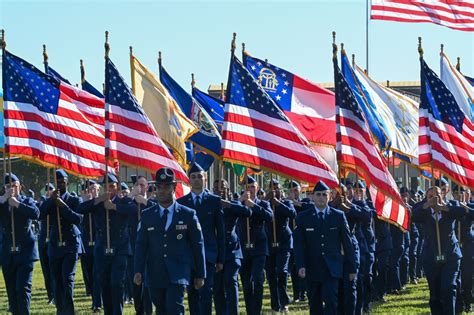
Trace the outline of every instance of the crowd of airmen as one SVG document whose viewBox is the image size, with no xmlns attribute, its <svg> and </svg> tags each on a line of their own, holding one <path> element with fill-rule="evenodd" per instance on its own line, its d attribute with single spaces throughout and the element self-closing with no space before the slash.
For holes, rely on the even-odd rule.
<svg viewBox="0 0 474 315">
<path fill-rule="evenodd" d="M 238 314 L 239 276 L 247 314 L 261 314 L 265 277 L 270 290 L 271 309 L 276 313 L 287 312 L 290 304 L 308 300 L 310 314 L 360 314 L 370 312 L 371 301 L 385 301 L 386 294 L 400 294 L 407 283 L 416 284 L 419 277 L 426 277 L 430 292 L 429 305 L 433 314 L 455 314 L 470 310 L 472 297 L 472 276 L 474 245 L 473 219 L 474 205 L 470 191 L 460 187 L 450 187 L 448 181 L 440 178 L 428 191 L 409 191 L 405 186 L 399 190 L 410 214 L 409 230 L 404 231 L 378 217 L 363 181 L 345 179 L 337 190 L 332 190 L 322 181 L 317 183 L 312 193 L 303 199 L 299 182 L 290 180 L 285 194 L 282 185 L 275 179 L 271 179 L 270 188 L 266 193 L 250 175 L 243 180 L 243 192 L 232 193 L 225 179 L 216 179 L 212 193 L 206 189 L 207 173 L 196 163 L 188 171 L 192 192 L 176 200 L 176 179 L 172 169 L 164 168 L 157 171 L 156 180 L 151 185 L 144 176 L 132 176 L 132 189 L 109 173 L 102 195 L 97 181 L 88 180 L 81 197 L 68 192 L 68 174 L 63 170 L 55 170 L 57 187 L 47 183 L 45 195 L 37 202 L 32 191 L 25 197 L 19 179 L 12 172 L 4 177 L 5 190 L 0 197 L 0 260 L 7 291 L 10 313 L 29 315 L 34 262 L 40 260 L 49 303 L 55 305 L 58 314 L 74 314 L 74 285 L 77 259 L 81 262 L 86 294 L 92 298 L 91 312 L 122 315 L 124 303 L 133 303 L 137 314 L 152 314 L 155 307 L 157 314 L 184 314 L 184 296 L 187 291 L 189 314 Z M 293 293 L 291 299 L 287 286 L 289 276 L 292 282 Z"/>
</svg>

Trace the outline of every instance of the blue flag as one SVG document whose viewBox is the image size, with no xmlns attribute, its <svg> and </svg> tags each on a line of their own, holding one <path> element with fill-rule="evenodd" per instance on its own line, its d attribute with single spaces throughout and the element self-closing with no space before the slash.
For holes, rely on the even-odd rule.
<svg viewBox="0 0 474 315">
<path fill-rule="evenodd" d="M 86 80 L 84 80 L 81 85 L 82 85 L 82 89 L 87 92 L 96 96 L 103 99 L 104 97 L 104 95 L 100 92 L 92 85 Z"/>
<path fill-rule="evenodd" d="M 474 87 L 474 78 L 472 78 L 468 76 L 464 76 L 469 83 Z"/>
<path fill-rule="evenodd" d="M 57 79 L 70 85 L 72 85 L 69 81 L 62 76 L 56 71 L 48 65 L 46 65 L 45 68 L 45 72 L 50 75 Z"/>
<path fill-rule="evenodd" d="M 385 135 L 389 134 L 385 131 L 385 124 L 379 115 L 377 115 L 376 109 L 374 103 L 369 95 L 357 78 L 354 73 L 351 65 L 345 53 L 341 53 L 341 69 L 344 76 L 349 87 L 352 91 L 360 107 L 364 113 L 365 117 L 370 129 L 370 131 L 379 145 L 381 149 L 388 149 L 390 146 L 390 139 Z"/>
<path fill-rule="evenodd" d="M 165 87 L 187 117 L 191 119 L 199 129 L 200 131 L 191 136 L 189 140 L 206 152 L 216 157 L 220 157 L 221 141 L 221 136 L 215 123 L 205 109 L 190 95 L 169 75 L 163 67 L 160 67 L 160 81 Z"/>
<path fill-rule="evenodd" d="M 192 90 L 192 95 L 194 99 L 198 102 L 214 121 L 217 126 L 220 133 L 222 133 L 222 128 L 224 120 L 224 111 L 225 103 L 221 100 L 214 97 L 194 87 Z"/>
</svg>

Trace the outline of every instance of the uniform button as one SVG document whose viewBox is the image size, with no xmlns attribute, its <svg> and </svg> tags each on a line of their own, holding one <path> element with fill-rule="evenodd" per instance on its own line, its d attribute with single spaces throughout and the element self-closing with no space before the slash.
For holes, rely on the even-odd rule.
<svg viewBox="0 0 474 315">
<path fill-rule="evenodd" d="M 167 244 L 164 244 L 165 249 L 167 246 Z"/>
<path fill-rule="evenodd" d="M 326 253 L 322 252 L 322 256 L 323 255 Z"/>
<path fill-rule="evenodd" d="M 163 257 L 166 258 L 167 256 L 167 254 L 164 254 Z"/>
<path fill-rule="evenodd" d="M 227 243 L 230 245 L 233 243 L 231 242 Z"/>
<path fill-rule="evenodd" d="M 167 237 L 167 234 L 164 234 L 164 237 Z"/>
<path fill-rule="evenodd" d="M 323 235 L 322 233 L 321 238 L 324 238 L 324 234 Z"/>
<path fill-rule="evenodd" d="M 324 243 L 322 243 L 321 246 L 324 246 Z"/>
</svg>

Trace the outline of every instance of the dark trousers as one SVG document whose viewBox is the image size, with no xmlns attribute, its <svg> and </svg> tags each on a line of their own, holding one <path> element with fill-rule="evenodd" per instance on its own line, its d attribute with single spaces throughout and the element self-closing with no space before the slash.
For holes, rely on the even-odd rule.
<svg viewBox="0 0 474 315">
<path fill-rule="evenodd" d="M 400 263 L 403 253 L 404 248 L 403 244 L 399 245 L 394 246 L 390 254 L 388 274 L 388 281 L 387 285 L 389 291 L 396 290 L 401 290 L 400 271 Z"/>
<path fill-rule="evenodd" d="M 149 293 L 153 303 L 157 309 L 157 315 L 179 315 L 184 314 L 184 295 L 186 286 L 178 284 L 169 284 L 167 288 L 148 288 Z"/>
<path fill-rule="evenodd" d="M 379 298 L 384 296 L 387 292 L 388 280 L 388 273 L 390 265 L 390 250 L 384 250 L 376 253 L 376 268 L 377 274 L 375 278 L 375 285 L 374 283 L 375 291 L 375 296 Z"/>
<path fill-rule="evenodd" d="M 435 315 L 440 314 L 455 314 L 456 286 L 456 282 L 458 275 L 460 264 L 460 260 L 448 260 L 445 264 L 440 264 L 432 262 L 423 264 L 430 292 L 430 298 L 429 303 L 431 311 L 431 314 Z"/>
<path fill-rule="evenodd" d="M 105 315 L 117 315 L 123 313 L 123 308 L 124 286 L 128 255 L 115 255 L 111 256 L 103 255 L 95 255 L 95 258 L 98 265 L 104 312 Z"/>
<path fill-rule="evenodd" d="M 363 304 L 363 310 L 367 313 L 370 309 L 370 304 L 374 295 L 374 282 L 373 284 L 374 275 L 373 271 L 375 262 L 375 252 L 370 252 L 365 254 L 364 253 L 365 259 L 365 266 L 363 270 L 363 276 L 364 280 L 363 283 L 364 287 Z"/>
<path fill-rule="evenodd" d="M 355 314 L 358 296 L 358 287 L 357 283 L 358 277 L 357 277 L 351 281 L 349 279 L 349 274 L 347 271 L 347 263 L 344 263 L 343 278 L 339 280 L 338 299 L 338 314 L 351 315 Z"/>
<path fill-rule="evenodd" d="M 74 283 L 76 268 L 76 263 L 79 255 L 70 253 L 72 254 L 67 254 L 62 257 L 50 257 L 50 268 L 52 277 L 55 284 L 55 291 L 54 296 L 56 305 L 57 315 L 74 315 L 74 303 L 73 299 Z"/>
<path fill-rule="evenodd" d="M 462 252 L 463 256 L 461 260 L 460 273 L 460 285 L 458 289 L 457 302 L 457 310 L 461 311 L 464 310 L 468 311 L 471 307 L 472 299 L 472 292 L 474 260 L 473 258 L 474 250 L 474 241 L 470 241 L 470 243 L 463 244 Z"/>
<path fill-rule="evenodd" d="M 409 270 L 408 272 L 410 280 L 412 280 L 416 279 L 416 272 L 418 261 L 418 245 L 419 240 L 417 235 L 416 237 L 412 235 L 411 236 L 410 240 L 409 257 Z"/>
<path fill-rule="evenodd" d="M 142 284 L 138 286 L 133 283 L 134 269 L 134 256 L 129 256 L 128 258 L 126 279 L 125 282 L 125 291 L 129 290 L 130 293 L 133 298 L 135 311 L 136 315 L 152 314 L 152 304 L 147 287 Z M 124 295 L 127 296 L 127 294 Z"/>
<path fill-rule="evenodd" d="M 215 264 L 207 262 L 206 265 L 206 278 L 204 282 L 204 286 L 198 290 L 195 289 L 193 283 L 187 287 L 188 296 L 189 310 L 191 315 L 199 315 L 203 314 L 210 315 L 212 314 L 212 304 L 213 290 L 214 278 L 216 271 Z M 193 273 L 191 273 L 191 282 L 195 277 Z"/>
<path fill-rule="evenodd" d="M 34 261 L 22 263 L 14 263 L 10 261 L 8 262 L 4 262 L 2 266 L 2 270 L 6 288 L 9 304 L 13 315 L 25 315 L 29 314 L 30 310 L 32 279 Z"/>
<path fill-rule="evenodd" d="M 51 275 L 48 252 L 48 244 L 44 242 L 43 246 L 39 246 L 39 254 L 40 262 L 46 290 L 48 298 L 48 300 L 50 300 L 54 298 L 54 285 L 53 278 Z"/>
<path fill-rule="evenodd" d="M 408 232 L 407 232 L 403 235 L 405 236 L 404 241 L 404 247 L 402 256 L 400 262 L 400 282 L 402 287 L 406 285 L 408 283 L 409 279 L 408 271 L 409 267 L 409 260 L 410 240 L 410 236 Z"/>
<path fill-rule="evenodd" d="M 293 250 L 290 255 L 290 261 L 289 261 L 291 277 L 293 293 L 293 300 L 303 300 L 305 299 L 306 289 L 305 279 L 303 279 L 298 276 L 298 272 L 296 267 L 294 255 L 294 254 Z"/>
<path fill-rule="evenodd" d="M 244 258 L 240 269 L 240 273 L 243 290 L 246 309 L 247 314 L 253 314 L 257 315 L 262 313 L 263 288 L 264 282 L 264 271 L 266 256 L 262 255 L 258 255 L 260 256 L 255 256 Z"/>
<path fill-rule="evenodd" d="M 92 295 L 92 307 L 101 307 L 102 304 L 101 299 L 101 293 L 99 279 L 99 270 L 95 267 L 94 258 L 92 254 L 83 254 L 80 258 L 81 262 L 83 277 L 86 289 L 86 293 L 89 295 Z"/>
<path fill-rule="evenodd" d="M 238 288 L 238 274 L 241 264 L 241 259 L 236 258 L 226 261 L 224 265 L 224 269 L 220 272 L 217 272 L 214 279 L 214 300 L 216 315 L 238 315 L 239 286 Z"/>
<path fill-rule="evenodd" d="M 289 297 L 287 293 L 288 270 L 288 266 L 290 255 L 289 251 L 278 251 L 280 252 L 271 253 L 269 257 L 266 260 L 266 264 L 265 268 L 267 280 L 269 285 L 271 302 L 271 306 L 272 310 L 277 311 L 282 309 L 289 304 Z"/>
<path fill-rule="evenodd" d="M 328 272 L 325 272 L 327 275 L 323 281 L 313 282 L 315 281 L 307 281 L 308 298 L 310 310 L 311 315 L 321 314 L 325 314 L 332 315 L 337 313 L 337 299 L 339 279 L 333 278 L 330 276 Z"/>
</svg>

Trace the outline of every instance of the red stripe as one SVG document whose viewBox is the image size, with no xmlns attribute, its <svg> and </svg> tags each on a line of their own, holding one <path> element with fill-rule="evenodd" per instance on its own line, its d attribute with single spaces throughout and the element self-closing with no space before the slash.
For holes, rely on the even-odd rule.
<svg viewBox="0 0 474 315">
<path fill-rule="evenodd" d="M 153 161 L 139 157 L 129 155 L 122 151 L 110 150 L 110 157 L 113 158 L 118 159 L 125 163 L 136 165 L 149 170 L 152 172 L 156 172 L 160 168 L 164 167 L 164 164 L 161 164 L 157 161 Z M 174 168 L 177 179 L 181 180 L 187 183 L 188 179 L 186 175 L 179 169 Z M 162 158 L 167 159 L 166 156 Z M 173 161 L 175 160 L 170 160 Z"/>
<path fill-rule="evenodd" d="M 332 98 L 335 98 L 335 93 L 318 85 L 301 78 L 297 75 L 293 75 L 293 86 L 296 88 L 303 89 L 314 93 L 321 94 L 328 96 L 332 96 Z M 333 108 L 334 107 L 335 101 L 335 100 L 331 103 Z"/>
<path fill-rule="evenodd" d="M 462 185 L 467 186 L 471 189 L 474 189 L 474 177 L 470 178 L 468 177 L 462 176 L 459 174 L 454 172 L 448 168 L 447 168 L 445 164 L 443 164 L 436 160 L 433 160 L 433 168 L 438 169 L 442 172 L 453 178 L 456 181 Z"/>
<path fill-rule="evenodd" d="M 101 109 L 105 109 L 105 104 L 104 99 L 99 98 L 83 90 L 68 86 L 67 84 L 61 83 L 60 87 L 60 91 L 64 93 L 66 95 L 70 97 L 70 99 L 78 101 L 89 106 Z"/>
<path fill-rule="evenodd" d="M 431 149 L 440 153 L 449 161 L 453 163 L 458 165 L 460 167 L 474 171 L 474 166 L 472 162 L 466 154 L 465 153 L 463 157 L 460 152 L 452 153 L 448 151 L 439 143 L 435 141 L 432 141 L 431 145 Z"/>
<path fill-rule="evenodd" d="M 306 137 L 308 141 L 315 143 L 319 143 L 331 145 L 336 146 L 336 137 L 335 135 L 336 125 L 335 121 L 298 114 L 289 111 L 285 111 L 285 113 L 295 127 Z"/>
<path fill-rule="evenodd" d="M 365 159 L 365 163 L 367 163 L 371 165 L 369 166 L 376 168 L 381 171 L 384 172 L 385 165 L 382 161 L 380 156 L 379 158 L 373 156 L 366 148 L 362 143 L 354 138 L 353 138 L 346 136 L 341 136 L 341 144 L 354 148 L 360 151 L 361 152 L 360 154 L 363 159 Z M 367 144 L 368 147 L 371 144 Z"/>
<path fill-rule="evenodd" d="M 98 177 L 104 175 L 104 170 L 92 168 L 85 167 L 78 164 L 54 155 L 48 154 L 41 151 L 35 148 L 18 146 L 6 145 L 6 149 L 9 153 L 14 154 L 19 154 L 33 157 L 50 164 L 58 165 L 77 174 L 81 174 L 88 177 Z"/>
<path fill-rule="evenodd" d="M 399 204 L 394 200 L 392 198 L 391 202 L 391 206 L 389 219 L 393 221 L 394 222 L 398 222 L 399 208 L 398 209 Z"/>
<path fill-rule="evenodd" d="M 22 120 L 28 122 L 28 121 L 33 122 L 40 124 L 43 128 L 62 133 L 67 136 L 80 139 L 91 143 L 103 146 L 104 144 L 104 137 L 92 135 L 89 133 L 74 129 L 65 125 L 50 122 L 44 119 L 40 116 L 36 114 L 32 113 L 16 111 L 6 110 L 4 113 L 6 119 Z"/>
<path fill-rule="evenodd" d="M 430 128 L 430 133 L 434 133 L 438 135 L 440 139 L 446 141 L 444 142 L 450 143 L 458 147 L 459 149 L 464 150 L 474 155 L 474 147 L 470 146 L 468 143 L 472 143 L 474 142 L 470 135 L 466 133 L 461 134 L 468 140 L 466 144 L 466 140 L 460 138 L 458 132 L 453 128 L 445 125 L 447 129 L 451 129 L 452 133 L 439 129 L 435 124 L 435 123 L 430 121 L 429 129 Z M 433 137 L 430 135 L 431 139 Z"/>
<path fill-rule="evenodd" d="M 111 141 L 115 141 L 123 144 L 127 146 L 147 151 L 161 156 L 170 158 L 168 151 L 161 146 L 157 144 L 130 137 L 124 134 L 117 130 L 114 132 L 110 132 L 110 136 L 109 138 Z"/>
<path fill-rule="evenodd" d="M 360 125 L 364 123 L 359 121 L 357 122 L 349 118 L 339 115 L 339 122 L 340 126 L 351 129 L 358 132 L 364 139 L 367 144 L 373 145 L 373 141 L 371 137 L 367 131 Z"/>
<path fill-rule="evenodd" d="M 403 22 L 424 23 L 432 23 L 445 26 L 448 27 L 452 29 L 466 31 L 474 31 L 474 27 L 459 27 L 446 25 L 438 22 L 427 20 L 409 18 L 391 17 L 392 16 L 378 15 L 372 14 L 370 19 L 377 20 L 383 20 L 392 21 Z"/>
<path fill-rule="evenodd" d="M 272 142 L 270 142 L 260 138 L 256 138 L 251 136 L 235 132 L 224 130 L 223 135 L 222 134 L 223 139 L 249 145 L 258 149 L 265 150 L 286 158 L 292 160 L 315 166 L 322 167 L 322 164 L 314 157 L 306 154 L 305 149 L 301 144 L 297 143 L 297 145 L 301 146 L 301 151 L 294 151 L 284 147 Z"/>
<path fill-rule="evenodd" d="M 427 3 L 415 3 L 411 0 L 391 0 L 388 2 L 394 3 L 398 3 L 412 6 L 418 8 L 422 12 L 421 8 L 427 8 L 438 11 L 443 11 L 452 15 L 461 15 L 474 17 L 474 13 L 467 11 L 457 9 L 453 7 L 447 8 L 439 5 L 435 5 Z M 455 4 L 462 7 L 465 6 L 465 9 L 474 8 L 474 4 L 464 3 L 465 5 L 459 2 L 453 2 L 451 4 Z M 381 7 L 385 8 L 388 7 L 392 8 L 391 6 L 379 5 L 372 5 L 372 8 L 377 7 Z M 450 3 L 447 3 L 446 4 L 450 5 Z"/>
<path fill-rule="evenodd" d="M 233 123 L 255 129 L 261 130 L 287 140 L 298 143 L 303 143 L 302 139 L 295 133 L 294 134 L 293 129 L 289 123 L 282 121 L 281 126 L 277 126 L 270 123 L 264 122 L 251 117 L 234 113 L 226 112 L 224 119 L 226 123 Z"/>
<path fill-rule="evenodd" d="M 143 121 L 138 121 L 130 119 L 126 117 L 108 112 L 108 119 L 110 122 L 110 124 L 117 124 L 121 125 L 130 129 L 133 129 L 137 131 L 151 135 L 156 135 L 154 129 L 149 126 L 146 122 L 144 118 L 143 118 L 138 114 L 130 112 L 130 115 L 136 116 L 140 116 L 139 119 Z"/>
<path fill-rule="evenodd" d="M 231 150 L 223 148 L 222 153 L 223 157 L 252 164 L 257 166 L 261 166 L 272 169 L 285 174 L 291 177 L 299 179 L 305 181 L 309 183 L 315 183 L 319 180 L 322 179 L 332 188 L 336 187 L 337 183 L 328 178 L 323 178 L 319 178 L 311 174 L 289 168 L 287 166 L 279 164 L 274 161 L 267 160 L 249 154 Z"/>
<path fill-rule="evenodd" d="M 49 145 L 69 152 L 74 155 L 88 159 L 97 162 L 105 164 L 105 159 L 104 154 L 100 154 L 94 151 L 89 150 L 81 147 L 76 146 L 72 144 L 73 139 L 69 142 L 62 141 L 56 138 L 50 137 L 44 135 L 38 131 L 21 129 L 13 128 L 6 128 L 5 131 L 5 135 L 9 137 L 15 137 L 27 139 L 37 140 L 45 145 Z M 104 144 L 103 142 L 102 146 L 103 148 Z"/>
</svg>

